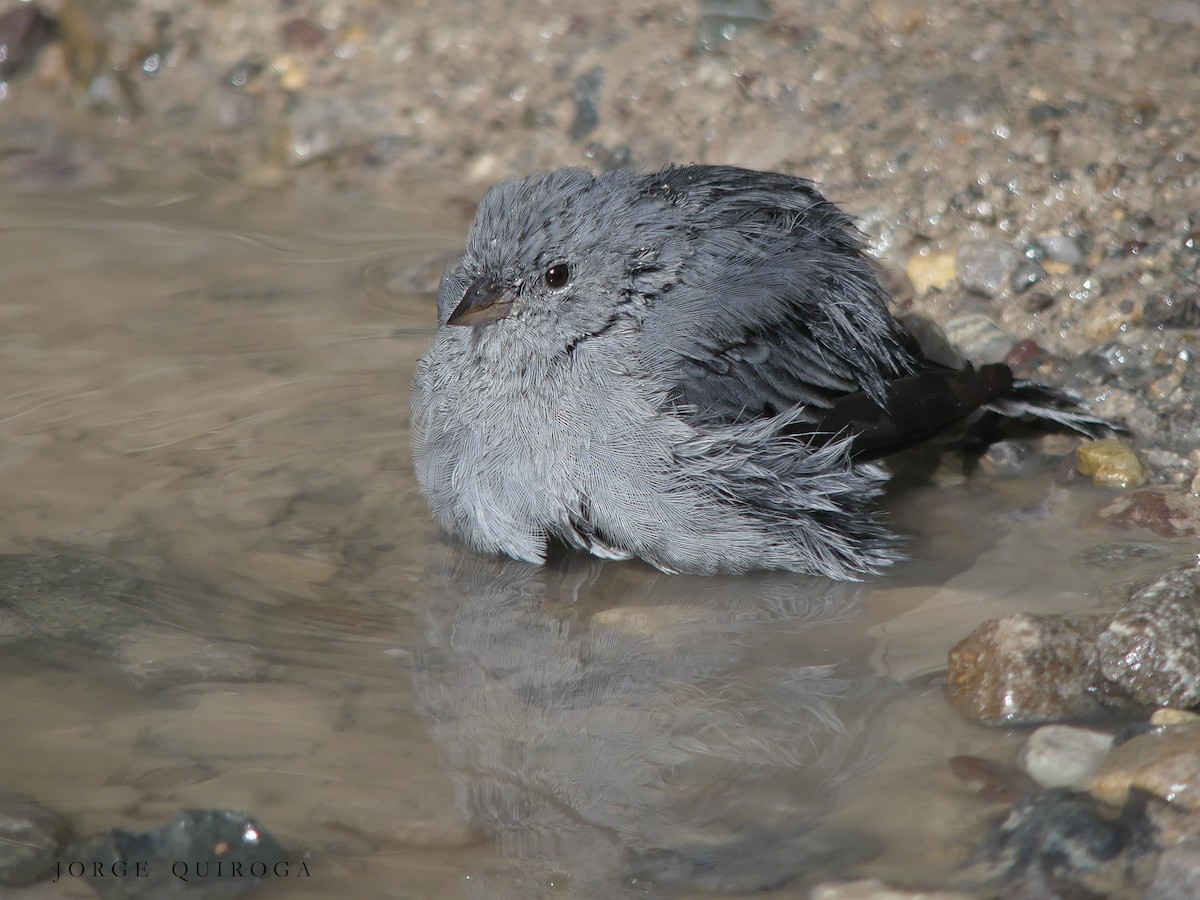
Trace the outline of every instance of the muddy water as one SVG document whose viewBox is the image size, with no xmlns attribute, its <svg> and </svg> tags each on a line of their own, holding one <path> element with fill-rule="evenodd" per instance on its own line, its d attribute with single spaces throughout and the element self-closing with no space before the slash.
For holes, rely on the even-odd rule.
<svg viewBox="0 0 1200 900">
<path fill-rule="evenodd" d="M 855 587 L 782 574 L 710 579 L 662 576 L 642 566 L 565 557 L 547 570 L 475 556 L 442 537 L 430 523 L 408 467 L 407 386 L 415 359 L 431 336 L 432 298 L 417 291 L 459 241 L 464 222 L 430 202 L 356 204 L 255 195 L 214 183 L 171 193 L 114 189 L 93 196 L 0 198 L 0 553 L 46 556 L 78 571 L 116 573 L 55 622 L 0 621 L 0 785 L 28 793 L 69 816 L 80 832 L 155 827 L 183 806 L 245 808 L 308 859 L 308 874 L 276 884 L 263 897 L 379 897 L 686 896 L 703 889 L 802 896 L 803 871 L 934 879 L 962 856 L 979 812 L 946 774 L 946 759 L 965 752 L 1002 758 L 1017 736 L 964 723 L 946 706 L 936 680 L 949 646 L 981 620 L 1012 610 L 1073 611 L 1113 602 L 1112 590 L 1163 561 L 1097 566 L 1094 545 L 1129 539 L 1080 525 L 1104 497 L 1088 488 L 941 475 L 893 492 L 888 501 L 917 558 L 881 583 Z M 23 896 L 92 896 L 80 883 L 23 892 Z"/>
</svg>

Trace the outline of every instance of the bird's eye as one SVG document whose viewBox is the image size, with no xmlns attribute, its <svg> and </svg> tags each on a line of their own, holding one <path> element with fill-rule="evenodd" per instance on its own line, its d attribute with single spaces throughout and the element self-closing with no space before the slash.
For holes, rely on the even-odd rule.
<svg viewBox="0 0 1200 900">
<path fill-rule="evenodd" d="M 552 289 L 556 289 L 564 287 L 569 281 L 571 276 L 570 269 L 566 263 L 555 263 L 546 270 L 544 277 L 545 284 Z"/>
</svg>

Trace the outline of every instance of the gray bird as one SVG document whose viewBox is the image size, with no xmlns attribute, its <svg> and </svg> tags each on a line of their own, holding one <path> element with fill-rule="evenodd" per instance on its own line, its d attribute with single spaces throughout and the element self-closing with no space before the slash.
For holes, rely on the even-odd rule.
<svg viewBox="0 0 1200 900">
<path fill-rule="evenodd" d="M 852 220 L 805 179 L 728 167 L 691 165 L 653 172 L 562 170 L 499 183 L 482 200 L 462 260 L 446 269 L 438 293 L 439 328 L 433 346 L 418 363 L 412 394 L 414 465 L 419 483 L 440 525 L 479 549 L 542 564 L 551 539 L 611 560 L 639 557 L 667 572 L 708 573 L 775 568 L 853 580 L 902 558 L 895 539 L 872 513 L 886 473 L 871 460 L 923 440 L 979 410 L 1045 419 L 1095 437 L 1114 427 L 1077 409 L 1077 398 L 1064 391 L 1015 379 L 1005 365 L 948 365 L 930 358 L 891 314 Z"/>
</svg>

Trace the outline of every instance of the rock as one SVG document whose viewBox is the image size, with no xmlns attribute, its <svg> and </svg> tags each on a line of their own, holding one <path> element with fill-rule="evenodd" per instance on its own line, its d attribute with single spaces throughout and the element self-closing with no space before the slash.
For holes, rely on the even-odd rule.
<svg viewBox="0 0 1200 900">
<path fill-rule="evenodd" d="M 972 855 L 975 866 L 984 866 L 991 880 L 1009 886 L 1000 896 L 1007 898 L 1078 898 L 1102 896 L 1135 896 L 1137 883 L 1147 878 L 1154 861 L 1156 827 L 1147 815 L 1145 802 L 1129 801 L 1115 817 L 1102 808 L 1094 797 L 1062 788 L 1053 788 L 1023 797 Z"/>
<path fill-rule="evenodd" d="M 280 29 L 280 36 L 284 46 L 290 49 L 310 50 L 320 46 L 325 40 L 327 32 L 304 17 L 295 17 L 283 23 Z"/>
<path fill-rule="evenodd" d="M 1010 285 L 1014 292 L 1020 294 L 1030 289 L 1045 278 L 1047 273 L 1041 264 L 1034 260 L 1025 259 L 1021 261 L 1012 272 L 1009 279 Z"/>
<path fill-rule="evenodd" d="M 1005 440 L 990 444 L 978 461 L 981 470 L 989 475 L 999 477 L 1027 477 L 1053 468 L 1057 460 L 1041 453 L 1027 442 L 1016 440 Z"/>
<path fill-rule="evenodd" d="M 1005 331 L 987 316 L 971 314 L 953 318 L 945 323 L 945 333 L 951 344 L 969 361 L 978 366 L 990 363 L 1002 362 L 1012 350 L 1016 342 L 1012 335 Z"/>
<path fill-rule="evenodd" d="M 1084 260 L 1084 252 L 1078 241 L 1074 238 L 1067 235 L 1057 234 L 1048 234 L 1038 238 L 1035 245 L 1043 259 L 1071 267 L 1080 266 Z"/>
<path fill-rule="evenodd" d="M 1027 775 L 1014 767 L 976 756 L 956 755 L 949 760 L 949 769 L 968 789 L 982 798 L 990 801 L 1012 803 L 1021 795 L 1037 788 L 1036 782 Z"/>
<path fill-rule="evenodd" d="M 910 257 L 905 267 L 905 271 L 916 293 L 922 295 L 934 290 L 943 291 L 955 282 L 955 254 L 951 252 L 941 252 L 935 251 L 915 254 Z"/>
<path fill-rule="evenodd" d="M 1091 477 L 1095 486 L 1135 487 L 1145 482 L 1145 472 L 1142 464 L 1136 453 L 1119 439 L 1107 438 L 1102 440 L 1084 443 L 1077 450 L 1078 469 L 1081 474 Z"/>
<path fill-rule="evenodd" d="M 1102 625 L 1099 620 L 1089 619 L 1076 624 L 1058 616 L 1037 616 L 1019 613 L 985 622 L 950 650 L 946 689 L 952 703 L 964 716 L 993 724 L 1048 721 L 1093 712 L 1098 707 L 1090 692 L 1099 679 L 1094 646 L 1096 635 Z"/>
<path fill-rule="evenodd" d="M 1200 883 L 1200 837 L 1193 837 L 1165 849 L 1160 857 L 1157 870 L 1152 881 L 1143 895 L 1143 900 L 1194 900 L 1197 894 L 1197 887 Z"/>
<path fill-rule="evenodd" d="M 43 15 L 34 3 L 22 3 L 0 15 L 0 52 L 0 79 L 6 79 L 16 74 L 33 62 L 38 52 L 53 36 L 54 28 L 53 23 Z"/>
<path fill-rule="evenodd" d="M 1104 677 L 1115 683 L 1137 701 L 1146 705 L 1188 707 L 1200 705 L 1200 568 L 1189 566 L 1164 575 L 1138 593 L 1117 613 L 1098 639 L 1098 659 Z"/>
<path fill-rule="evenodd" d="M 601 90 L 606 76 L 602 67 L 595 67 L 579 75 L 575 80 L 572 92 L 572 98 L 575 108 L 574 116 L 568 130 L 570 141 L 579 142 L 596 128 L 600 121 L 599 103 Z"/>
<path fill-rule="evenodd" d="M 1155 711 L 1151 716 L 1149 721 L 1151 726 L 1166 726 L 1184 724 L 1200 721 L 1200 715 L 1188 711 L 1168 708 L 1163 708 Z"/>
<path fill-rule="evenodd" d="M 1134 737 L 1109 753 L 1094 773 L 1089 788 L 1092 794 L 1108 804 L 1118 806 L 1125 802 L 1131 788 L 1137 788 L 1185 810 L 1200 811 L 1200 723 L 1182 725 L 1155 729 L 1148 733 Z"/>
<path fill-rule="evenodd" d="M 1045 788 L 1059 787 L 1083 790 L 1089 784 L 1092 773 L 1114 744 L 1111 735 L 1087 729 L 1060 725 L 1048 725 L 1037 729 L 1028 739 L 1020 754 L 1019 763 L 1024 770 Z"/>
<path fill-rule="evenodd" d="M 878 879 L 871 878 L 853 881 L 831 882 L 818 885 L 808 895 L 811 900 L 971 900 L 972 895 L 950 890 L 927 890 L 902 888 L 888 884 Z"/>
<path fill-rule="evenodd" d="M 244 813 L 225 810 L 187 809 L 160 828 L 138 834 L 114 828 L 100 838 L 74 845 L 66 852 L 70 860 L 86 861 L 85 877 L 103 900 L 212 900 L 235 897 L 259 888 L 271 878 L 285 876 L 289 871 L 288 853 L 259 823 Z M 113 866 L 122 864 L 129 877 L 112 877 Z M 105 877 L 91 877 L 93 863 L 100 863 Z M 180 877 L 180 862 L 186 869 L 186 878 Z"/>
<path fill-rule="evenodd" d="M 83 636 L 90 642 L 99 642 L 106 636 L 134 623 L 136 609 L 144 592 L 142 580 L 117 565 L 97 557 L 65 554 L 43 555 L 0 555 L 0 645 L 13 640 L 36 638 L 50 639 L 57 644 L 71 636 Z"/>
<path fill-rule="evenodd" d="M 1117 499 L 1099 511 L 1100 520 L 1124 526 L 1136 526 L 1145 528 L 1162 537 L 1178 537 L 1200 534 L 1200 499 L 1179 493 L 1150 489 Z"/>
<path fill-rule="evenodd" d="M 1157 294 L 1148 298 L 1143 306 L 1143 323 L 1148 326 L 1165 329 L 1200 329 L 1200 293 L 1185 293 L 1183 294 Z"/>
<path fill-rule="evenodd" d="M 958 250 L 955 267 L 956 280 L 966 290 L 989 297 L 995 297 L 1001 294 L 1021 260 L 1020 254 L 1008 244 L 995 241 L 980 241 L 963 244 Z"/>
<path fill-rule="evenodd" d="M 19 886 L 34 883 L 50 873 L 62 847 L 68 836 L 68 828 L 62 817 L 28 797 L 17 793 L 0 790 L 0 885 Z"/>
<path fill-rule="evenodd" d="M 232 642 L 204 638 L 197 634 L 154 626 L 138 626 L 122 639 L 117 651 L 118 669 L 139 687 L 159 689 L 176 685 L 205 681 L 239 682 L 260 680 L 266 676 L 268 667 L 250 647 Z"/>
<path fill-rule="evenodd" d="M 700 0 L 695 34 L 697 47 L 703 51 L 711 51 L 728 41 L 734 39 L 739 29 L 757 27 L 768 21 L 771 15 L 771 5 L 765 0 Z"/>
</svg>

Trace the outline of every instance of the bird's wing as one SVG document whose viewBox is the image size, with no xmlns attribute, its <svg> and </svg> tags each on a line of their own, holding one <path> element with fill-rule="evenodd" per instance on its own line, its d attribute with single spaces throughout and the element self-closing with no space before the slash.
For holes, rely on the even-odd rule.
<svg viewBox="0 0 1200 900">
<path fill-rule="evenodd" d="M 653 193 L 682 212 L 674 244 L 685 248 L 678 260 L 665 260 L 675 274 L 649 304 L 642 323 L 643 350 L 674 387 L 674 397 L 698 420 L 717 422 L 745 421 L 803 406 L 815 424 L 843 398 L 860 394 L 878 407 L 888 406 L 889 383 L 917 373 L 922 367 L 911 339 L 886 309 L 886 295 L 878 284 L 852 220 L 805 180 L 726 167 L 686 166 L 646 176 L 645 194 Z"/>
</svg>

